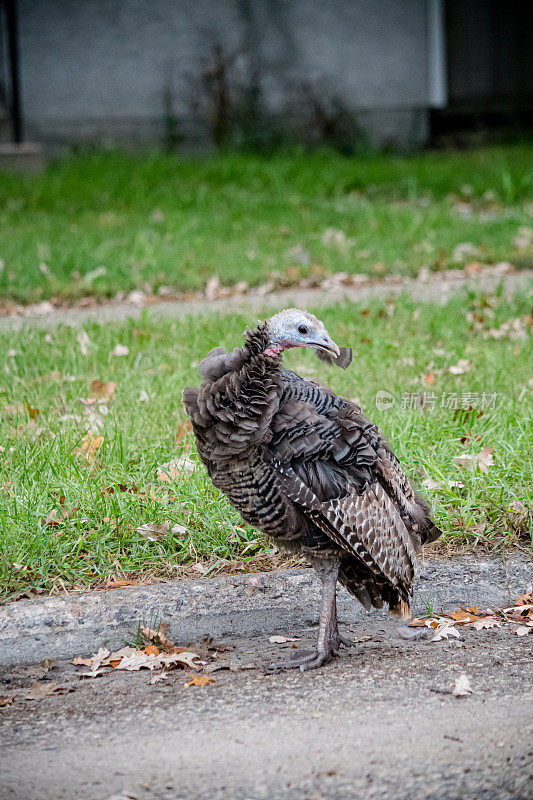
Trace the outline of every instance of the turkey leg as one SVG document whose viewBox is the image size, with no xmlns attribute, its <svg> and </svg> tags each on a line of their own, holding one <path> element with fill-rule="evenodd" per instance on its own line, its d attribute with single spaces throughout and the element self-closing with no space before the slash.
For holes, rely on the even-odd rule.
<svg viewBox="0 0 533 800">
<path fill-rule="evenodd" d="M 321 609 L 317 647 L 315 652 L 303 651 L 288 660 L 273 663 L 269 666 L 268 671 L 298 668 L 302 671 L 317 668 L 331 661 L 333 657 L 338 655 L 340 644 L 351 646 L 351 642 L 340 635 L 338 630 L 336 600 L 336 587 L 340 565 L 339 561 L 328 559 L 313 558 L 312 563 L 322 583 Z"/>
</svg>

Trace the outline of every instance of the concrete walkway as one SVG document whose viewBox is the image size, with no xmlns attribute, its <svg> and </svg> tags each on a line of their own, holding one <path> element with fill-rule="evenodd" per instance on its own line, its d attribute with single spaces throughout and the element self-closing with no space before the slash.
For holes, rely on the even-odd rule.
<svg viewBox="0 0 533 800">
<path fill-rule="evenodd" d="M 464 271 L 448 271 L 445 277 L 434 276 L 426 282 L 415 279 L 402 279 L 393 276 L 384 280 L 349 286 L 339 285 L 328 290 L 295 288 L 262 295 L 254 291 L 222 300 L 193 300 L 174 302 L 160 302 L 144 306 L 127 303 L 101 305 L 85 309 L 66 309 L 40 314 L 29 311 L 23 316 L 0 316 L 0 332 L 31 326 L 42 328 L 50 328 L 60 324 L 77 326 L 93 322 L 105 323 L 122 321 L 128 318 L 138 319 L 143 309 L 148 307 L 154 318 L 177 318 L 209 312 L 226 313 L 244 312 L 255 316 L 265 310 L 289 307 L 316 308 L 333 305 L 340 302 L 364 302 L 373 298 L 387 298 L 406 293 L 420 303 L 445 303 L 452 295 L 465 290 L 493 292 L 501 285 L 505 295 L 511 296 L 530 287 L 533 279 L 533 270 L 523 270 L 500 275 L 493 271 L 476 277 L 466 277 Z"/>
<path fill-rule="evenodd" d="M 126 673 L 112 670 L 95 679 L 82 679 L 70 660 L 59 660 L 39 684 L 48 680 L 60 684 L 67 693 L 36 700 L 23 699 L 36 676 L 35 666 L 15 664 L 0 669 L 0 695 L 19 692 L 13 704 L 0 711 L 0 795 L 3 800 L 207 800 L 345 799 L 386 800 L 520 800 L 533 797 L 530 777 L 533 706 L 531 671 L 533 635 L 519 637 L 507 628 L 461 629 L 461 638 L 436 642 L 400 639 L 396 620 L 381 612 L 365 613 L 341 592 L 342 633 L 361 641 L 318 672 L 264 674 L 263 665 L 294 652 L 292 643 L 274 644 L 267 639 L 272 632 L 297 637 L 297 647 L 312 648 L 316 634 L 316 588 L 310 572 L 290 571 L 277 584 L 264 575 L 264 588 L 245 577 L 220 579 L 211 621 L 217 643 L 222 639 L 231 649 L 219 653 L 226 669 L 212 673 L 215 682 L 205 687 L 188 687 L 185 673 L 173 670 L 164 681 L 153 684 L 151 672 Z M 437 610 L 454 610 L 460 603 L 499 606 L 531 584 L 531 563 L 515 558 L 506 562 L 470 559 L 426 562 L 418 582 L 417 607 L 430 603 Z M 209 580 L 189 582 L 189 625 L 199 618 L 202 635 L 208 627 L 207 596 L 196 588 Z M 450 693 L 457 676 L 468 674 L 475 694 L 458 699 Z M 178 639 L 187 610 L 175 601 L 175 617 L 168 620 L 171 634 Z M 148 594 L 136 611 L 145 614 L 154 597 Z M 90 655 L 94 642 L 83 648 L 79 639 L 80 653 Z M 122 595 L 132 603 L 141 597 L 130 593 Z M 222 580 L 233 588 L 226 594 Z M 50 630 L 50 644 L 57 633 Z"/>
</svg>

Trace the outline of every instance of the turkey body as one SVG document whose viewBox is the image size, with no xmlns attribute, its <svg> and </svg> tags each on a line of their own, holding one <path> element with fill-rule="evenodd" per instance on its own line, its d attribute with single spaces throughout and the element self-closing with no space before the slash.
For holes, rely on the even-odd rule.
<svg viewBox="0 0 533 800">
<path fill-rule="evenodd" d="M 427 504 L 416 495 L 397 460 L 375 426 L 356 404 L 336 395 L 332 390 L 283 367 L 280 355 L 267 355 L 268 331 L 265 325 L 247 333 L 246 344 L 230 354 L 221 348 L 212 351 L 199 367 L 204 379 L 202 387 L 185 389 L 182 398 L 193 425 L 198 451 L 213 483 L 223 492 L 245 521 L 262 531 L 282 547 L 305 554 L 311 559 L 338 563 L 338 580 L 368 609 L 387 603 L 392 611 L 406 610 L 414 579 L 416 554 L 421 545 L 441 535 L 432 521 Z"/>
</svg>

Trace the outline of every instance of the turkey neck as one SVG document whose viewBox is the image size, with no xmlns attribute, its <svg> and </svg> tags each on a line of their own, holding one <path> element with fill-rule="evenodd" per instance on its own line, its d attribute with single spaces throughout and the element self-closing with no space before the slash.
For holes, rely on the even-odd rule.
<svg viewBox="0 0 533 800">
<path fill-rule="evenodd" d="M 269 441 L 271 437 L 270 424 L 279 406 L 279 398 L 281 391 L 281 353 L 265 353 L 269 345 L 269 336 L 266 323 L 247 333 L 245 344 L 241 350 L 241 363 L 235 372 L 235 379 L 228 388 L 230 395 L 234 393 L 237 413 L 235 421 L 238 427 L 245 428 L 246 424 L 243 414 L 244 411 L 250 420 L 263 431 L 262 441 Z"/>
<path fill-rule="evenodd" d="M 243 462 L 254 458 L 260 448 L 269 443 L 272 437 L 271 422 L 279 407 L 282 380 L 281 371 L 281 355 L 270 355 L 263 353 L 269 345 L 269 337 L 266 325 L 262 325 L 256 329 L 247 332 L 245 345 L 234 352 L 228 365 L 230 369 L 216 381 L 206 382 L 200 391 L 199 403 L 205 403 L 210 415 L 209 432 L 205 431 L 205 437 L 211 441 L 206 450 L 213 469 L 220 473 L 220 465 L 224 463 L 224 470 L 243 469 Z"/>
</svg>

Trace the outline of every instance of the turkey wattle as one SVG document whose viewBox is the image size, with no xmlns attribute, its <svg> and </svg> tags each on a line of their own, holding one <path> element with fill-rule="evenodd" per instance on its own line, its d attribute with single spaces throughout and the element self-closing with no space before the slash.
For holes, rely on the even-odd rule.
<svg viewBox="0 0 533 800">
<path fill-rule="evenodd" d="M 322 581 L 322 599 L 317 652 L 298 655 L 272 667 L 310 669 L 322 665 L 336 655 L 343 640 L 338 631 L 336 607 L 337 579 L 368 609 L 387 603 L 391 611 L 407 616 L 415 571 L 416 553 L 420 546 L 439 537 L 441 532 L 432 521 L 427 503 L 416 495 L 395 457 L 375 426 L 355 404 L 338 396 L 331 389 L 282 367 L 282 351 L 292 347 L 314 348 L 322 357 L 346 367 L 350 359 L 349 349 L 339 350 L 322 323 L 309 313 L 291 308 L 272 317 L 255 329 L 247 331 L 245 345 L 229 353 L 223 348 L 213 349 L 198 367 L 204 380 L 200 388 L 186 388 L 182 399 L 193 426 L 198 452 L 214 484 L 225 494 L 244 520 L 274 539 L 278 545 L 307 555 Z"/>
</svg>

